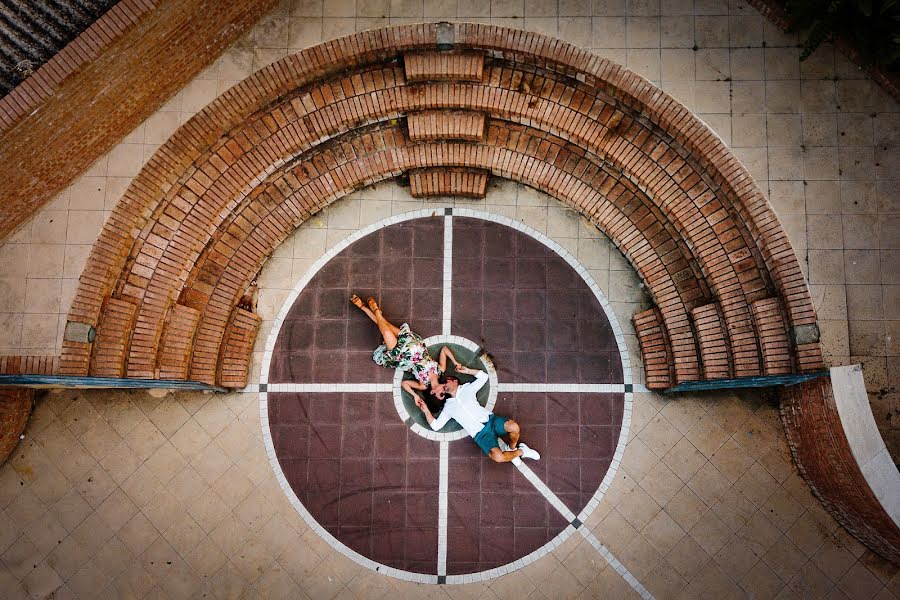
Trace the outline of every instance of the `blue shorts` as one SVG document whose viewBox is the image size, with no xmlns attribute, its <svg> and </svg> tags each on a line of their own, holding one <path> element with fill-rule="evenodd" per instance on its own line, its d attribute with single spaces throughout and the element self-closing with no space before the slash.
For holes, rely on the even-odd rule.
<svg viewBox="0 0 900 600">
<path fill-rule="evenodd" d="M 505 422 L 509 419 L 491 414 L 489 418 L 480 432 L 473 438 L 476 444 L 481 448 L 485 455 L 489 455 L 492 449 L 498 447 L 497 438 L 508 434 L 505 430 Z"/>
</svg>

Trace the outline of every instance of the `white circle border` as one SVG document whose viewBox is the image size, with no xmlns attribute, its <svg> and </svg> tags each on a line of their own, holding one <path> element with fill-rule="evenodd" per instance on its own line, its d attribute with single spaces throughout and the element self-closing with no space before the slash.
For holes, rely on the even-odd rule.
<svg viewBox="0 0 900 600">
<path fill-rule="evenodd" d="M 433 441 L 442 442 L 455 441 L 469 436 L 464 429 L 451 432 L 442 433 L 423 426 L 413 420 L 408 426 L 413 432 L 420 436 Z M 477 357 L 488 374 L 489 394 L 485 408 L 491 412 L 496 403 L 498 382 L 496 372 L 492 362 L 483 354 Z M 450 335 L 435 335 L 424 339 L 425 347 L 437 344 L 456 344 L 478 354 L 479 346 L 467 338 Z M 412 419 L 403 402 L 401 386 L 403 371 L 398 368 L 395 372 L 393 383 L 393 394 L 395 407 L 401 420 L 406 423 Z"/>
<path fill-rule="evenodd" d="M 610 465 L 600 485 L 590 500 L 577 516 L 583 527 L 588 517 L 601 502 L 613 481 L 623 458 L 625 446 L 629 437 L 633 406 L 633 384 L 630 358 L 622 329 L 605 295 L 585 268 L 571 253 L 549 237 L 519 221 L 500 215 L 470 208 L 441 206 L 432 208 L 416 210 L 392 216 L 362 228 L 337 243 L 311 265 L 286 298 L 273 324 L 264 349 L 259 382 L 248 386 L 247 391 L 259 391 L 260 422 L 264 446 L 276 479 L 290 502 L 311 529 L 337 551 L 360 565 L 382 574 L 402 580 L 426 584 L 439 584 L 439 576 L 402 570 L 379 563 L 349 548 L 319 524 L 300 501 L 281 469 L 274 447 L 268 417 L 268 375 L 276 341 L 288 312 L 305 287 L 323 266 L 354 242 L 380 229 L 414 219 L 442 217 L 447 214 L 484 220 L 507 226 L 538 240 L 565 260 L 585 281 L 599 302 L 613 330 L 622 366 L 625 389 L 623 415 L 618 442 Z M 558 547 L 578 530 L 571 523 L 546 544 L 526 556 L 496 568 L 470 574 L 441 576 L 446 584 L 463 584 L 489 580 L 518 570 L 538 560 Z M 377 385 L 364 385 L 362 391 L 377 392 Z"/>
</svg>

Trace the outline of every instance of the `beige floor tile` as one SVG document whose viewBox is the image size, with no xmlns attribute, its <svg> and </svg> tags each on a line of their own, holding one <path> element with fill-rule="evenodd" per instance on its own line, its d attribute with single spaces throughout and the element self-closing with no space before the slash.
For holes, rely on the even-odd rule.
<svg viewBox="0 0 900 600">
<path fill-rule="evenodd" d="M 50 566 L 48 561 L 43 561 L 33 569 L 23 578 L 22 583 L 25 590 L 29 593 L 31 597 L 38 598 L 48 597 L 63 585 L 63 581 L 54 569 Z"/>
<path fill-rule="evenodd" d="M 327 564 L 323 560 L 302 582 L 295 579 L 305 593 L 311 598 L 333 598 L 344 586 L 335 575 Z"/>
<path fill-rule="evenodd" d="M 695 542 L 707 552 L 711 556 L 715 555 L 726 543 L 734 534 L 728 527 L 714 512 L 708 510 L 688 532 Z"/>
<path fill-rule="evenodd" d="M 685 485 L 665 506 L 665 511 L 671 517 L 685 530 L 690 529 L 703 515 L 710 508 Z"/>
<path fill-rule="evenodd" d="M 160 403 L 148 416 L 161 433 L 168 438 L 174 435 L 178 430 L 191 417 L 178 400 L 172 395 L 167 395 Z"/>
<path fill-rule="evenodd" d="M 637 480 L 641 480 L 645 476 L 654 468 L 659 461 L 659 457 L 646 445 L 640 437 L 630 439 L 625 449 L 623 460 L 623 468 Z"/>
<path fill-rule="evenodd" d="M 759 560 L 759 556 L 744 543 L 742 539 L 736 536 L 730 539 L 713 557 L 718 566 L 730 576 L 735 581 L 740 581 L 753 567 Z"/>
<path fill-rule="evenodd" d="M 680 481 L 687 483 L 700 468 L 707 462 L 706 459 L 694 445 L 686 438 L 681 438 L 663 458 L 663 462 L 682 480 Z"/>
<path fill-rule="evenodd" d="M 626 597 L 632 590 L 625 580 L 612 568 L 605 568 L 592 582 L 585 590 L 580 598 L 600 598 L 621 599 Z"/>
<path fill-rule="evenodd" d="M 644 528 L 660 510 L 660 505 L 646 492 L 639 486 L 634 486 L 629 490 L 627 502 L 620 503 L 617 510 L 636 530 L 640 530 Z"/>
<path fill-rule="evenodd" d="M 731 485 L 727 478 L 719 472 L 717 468 L 710 462 L 708 462 L 702 466 L 687 484 L 691 491 L 695 494 L 708 506 L 713 505 L 730 489 Z"/>
<path fill-rule="evenodd" d="M 163 485 L 150 469 L 145 464 L 141 464 L 132 475 L 121 484 L 122 489 L 135 504 L 139 508 L 143 508 L 163 489 Z"/>
<path fill-rule="evenodd" d="M 740 587 L 750 596 L 761 600 L 770 600 L 776 597 L 785 587 L 785 583 L 762 561 L 758 561 L 750 570 L 739 583 Z"/>
<path fill-rule="evenodd" d="M 190 461 L 209 445 L 212 439 L 192 417 L 182 425 L 174 435 L 169 438 L 171 442 L 181 454 L 181 455 Z"/>
<path fill-rule="evenodd" d="M 153 587 L 155 583 L 153 578 L 138 561 L 134 561 L 114 580 L 114 585 L 122 597 L 144 597 Z"/>
<path fill-rule="evenodd" d="M 662 560 L 662 556 L 647 539 L 640 535 L 634 538 L 622 552 L 616 555 L 619 559 L 638 580 L 643 580 L 656 566 Z"/>
<path fill-rule="evenodd" d="M 736 532 L 742 528 L 750 517 L 757 511 L 757 507 L 736 487 L 732 487 L 713 505 L 712 510 L 732 531 Z"/>
<path fill-rule="evenodd" d="M 777 526 L 782 531 L 786 531 L 790 528 L 803 512 L 803 507 L 799 505 L 791 494 L 785 488 L 778 486 L 760 508 L 765 512 L 769 520 Z"/>
<path fill-rule="evenodd" d="M 142 511 L 158 531 L 163 532 L 182 517 L 186 515 L 186 511 L 182 507 L 176 498 L 166 489 L 162 488 L 147 505 L 142 508 Z"/>
<path fill-rule="evenodd" d="M 681 437 L 677 430 L 662 414 L 658 414 L 644 427 L 638 435 L 651 450 L 659 457 L 663 456 L 674 447 Z"/>
<path fill-rule="evenodd" d="M 793 544 L 790 540 L 783 538 L 776 544 L 772 545 L 770 549 L 763 555 L 763 561 L 784 581 L 790 581 L 802 566 L 807 563 L 807 559 L 803 552 Z"/>
<path fill-rule="evenodd" d="M 781 543 L 785 541 L 780 532 L 768 519 L 766 515 L 762 511 L 758 511 L 751 516 L 743 527 L 738 531 L 738 535 L 746 544 L 749 548 L 759 556 L 764 556 L 772 546 Z"/>
<path fill-rule="evenodd" d="M 137 513 L 139 509 L 129 497 L 121 488 L 116 488 L 97 509 L 97 513 L 112 530 L 113 532 L 117 532 L 123 526 Z"/>
<path fill-rule="evenodd" d="M 711 600 L 731 597 L 736 596 L 737 587 L 733 580 L 714 561 L 710 561 L 700 570 L 691 582 L 691 586 L 702 598 Z"/>
<path fill-rule="evenodd" d="M 809 597 L 824 598 L 835 587 L 828 577 L 811 562 L 808 562 L 801 567 L 788 583 L 789 587 L 799 595 Z"/>
<path fill-rule="evenodd" d="M 658 505 L 662 506 L 668 503 L 684 486 L 684 482 L 663 462 L 658 462 L 641 481 L 640 485 Z"/>
<path fill-rule="evenodd" d="M 685 531 L 677 522 L 664 511 L 660 511 L 641 532 L 641 535 L 663 556 L 667 555 L 685 536 Z"/>
<path fill-rule="evenodd" d="M 707 412 L 693 428 L 685 436 L 708 460 L 729 438 L 729 434 L 720 426 L 715 417 Z"/>
<path fill-rule="evenodd" d="M 117 536 L 129 549 L 133 554 L 138 555 L 148 548 L 158 538 L 160 534 L 152 524 L 142 513 L 138 512 L 134 517 L 119 530 Z"/>
<path fill-rule="evenodd" d="M 836 538 L 830 536 L 810 560 L 834 582 L 838 583 L 844 575 L 856 561 L 856 557 L 851 554 Z"/>
<path fill-rule="evenodd" d="M 187 466 L 178 474 L 169 481 L 166 487 L 181 504 L 186 507 L 190 505 L 206 491 L 209 487 L 191 466 Z"/>
</svg>

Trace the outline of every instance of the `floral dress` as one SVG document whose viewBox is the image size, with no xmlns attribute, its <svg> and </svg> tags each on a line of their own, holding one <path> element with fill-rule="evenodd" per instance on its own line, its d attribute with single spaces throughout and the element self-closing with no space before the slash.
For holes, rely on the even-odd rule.
<svg viewBox="0 0 900 600">
<path fill-rule="evenodd" d="M 441 372 L 438 363 L 431 357 L 425 344 L 421 337 L 411 331 L 408 324 L 404 323 L 401 327 L 398 335 L 396 347 L 389 350 L 384 343 L 377 347 L 373 354 L 373 359 L 375 363 L 386 368 L 398 368 L 404 371 L 411 372 L 422 385 L 429 385 L 429 379 L 432 374 L 439 375 Z"/>
</svg>

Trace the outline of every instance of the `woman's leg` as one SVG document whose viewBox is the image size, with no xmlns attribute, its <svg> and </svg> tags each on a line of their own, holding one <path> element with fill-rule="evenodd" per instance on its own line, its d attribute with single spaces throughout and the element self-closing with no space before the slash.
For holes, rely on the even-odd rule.
<svg viewBox="0 0 900 600">
<path fill-rule="evenodd" d="M 380 308 L 375 304 L 374 316 L 376 324 L 383 338 L 386 347 L 390 350 L 394 348 L 397 344 L 400 329 L 385 319 Z M 374 303 L 370 302 L 370 306 Z"/>
<path fill-rule="evenodd" d="M 377 324 L 377 319 L 373 311 L 363 304 L 363 302 L 357 295 L 353 294 L 349 297 L 352 304 L 353 304 L 367 315 L 371 320 Z"/>
<path fill-rule="evenodd" d="M 361 299 L 353 293 L 350 299 L 352 303 L 365 313 L 377 326 L 386 346 L 390 350 L 396 346 L 399 333 L 399 328 L 387 321 L 384 317 L 380 308 L 374 298 L 369 298 L 368 302 L 369 306 L 364 305 Z"/>
</svg>

